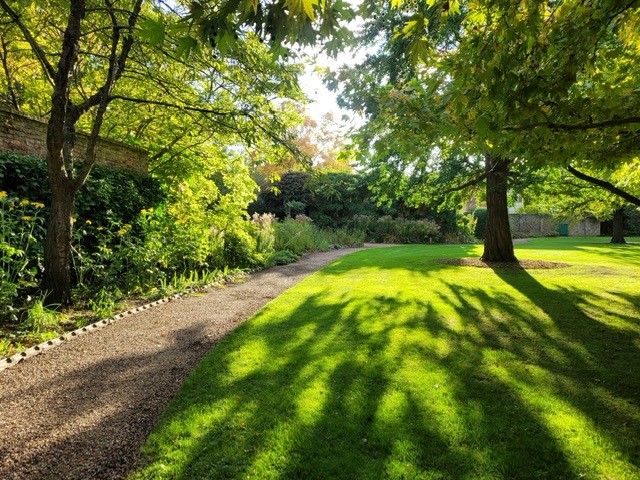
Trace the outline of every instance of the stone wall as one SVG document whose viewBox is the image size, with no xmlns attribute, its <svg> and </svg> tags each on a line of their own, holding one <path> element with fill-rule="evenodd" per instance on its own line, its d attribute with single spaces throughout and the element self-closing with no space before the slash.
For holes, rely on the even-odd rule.
<svg viewBox="0 0 640 480">
<path fill-rule="evenodd" d="M 600 235 L 601 231 L 601 226 L 600 222 L 593 217 L 589 217 L 578 222 L 573 222 L 569 223 L 568 234 L 571 237 L 596 236 Z"/>
<path fill-rule="evenodd" d="M 559 225 L 550 215 L 530 214 L 509 214 L 510 225 L 512 234 L 514 238 L 533 238 L 540 237 L 557 236 L 560 231 L 565 231 L 560 235 L 566 235 L 575 237 L 590 236 L 596 236 L 600 235 L 600 222 L 594 218 L 590 217 L 576 222 L 563 222 Z M 564 225 L 564 230 L 560 227 Z"/>
<path fill-rule="evenodd" d="M 41 157 L 46 157 L 46 135 L 47 127 L 46 122 L 37 117 L 2 109 L 0 109 L 0 150 Z M 97 164 L 107 167 L 128 170 L 144 175 L 148 175 L 148 152 L 142 149 L 106 139 L 99 139 L 96 149 Z M 86 148 L 88 136 L 79 132 L 76 139 L 74 153 L 80 160 Z"/>
<path fill-rule="evenodd" d="M 516 238 L 529 238 L 553 236 L 557 235 L 556 230 L 557 225 L 551 216 L 547 215 L 533 214 L 509 214 L 509 219 L 512 235 Z"/>
</svg>

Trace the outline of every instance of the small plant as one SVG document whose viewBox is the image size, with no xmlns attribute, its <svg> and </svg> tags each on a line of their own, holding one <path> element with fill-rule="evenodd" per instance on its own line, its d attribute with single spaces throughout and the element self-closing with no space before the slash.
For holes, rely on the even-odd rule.
<svg viewBox="0 0 640 480">
<path fill-rule="evenodd" d="M 21 326 L 26 329 L 32 334 L 37 336 L 49 331 L 59 331 L 61 322 L 66 319 L 66 316 L 52 309 L 45 307 L 42 299 L 37 299 L 27 312 L 27 315 Z"/>
<path fill-rule="evenodd" d="M 279 250 L 273 253 L 272 257 L 270 259 L 270 265 L 284 265 L 289 264 L 295 262 L 301 257 L 290 251 L 291 250 Z"/>
<path fill-rule="evenodd" d="M 116 299 L 119 292 L 114 292 L 112 293 L 103 289 L 98 292 L 95 298 L 88 301 L 89 306 L 95 316 L 101 319 L 110 317 L 114 315 L 119 306 L 119 305 Z"/>
<path fill-rule="evenodd" d="M 12 347 L 12 342 L 8 339 L 0 339 L 0 357 L 4 357 L 9 356 L 9 353 Z"/>
</svg>

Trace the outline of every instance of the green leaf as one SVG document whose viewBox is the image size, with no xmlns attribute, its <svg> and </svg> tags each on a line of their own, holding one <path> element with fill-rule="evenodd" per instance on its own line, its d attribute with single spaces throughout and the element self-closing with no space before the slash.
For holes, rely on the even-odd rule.
<svg viewBox="0 0 640 480">
<path fill-rule="evenodd" d="M 147 18 L 139 22 L 138 36 L 144 39 L 146 39 L 150 46 L 156 46 L 163 44 L 165 36 L 165 25 L 161 19 L 156 20 Z"/>
<path fill-rule="evenodd" d="M 198 47 L 198 43 L 196 39 L 190 36 L 186 36 L 178 39 L 176 53 L 178 57 L 189 58 L 192 52 Z"/>
</svg>

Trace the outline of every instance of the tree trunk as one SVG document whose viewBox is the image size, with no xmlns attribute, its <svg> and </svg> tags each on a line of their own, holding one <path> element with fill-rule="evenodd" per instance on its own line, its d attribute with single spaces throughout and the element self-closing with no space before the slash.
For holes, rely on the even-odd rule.
<svg viewBox="0 0 640 480">
<path fill-rule="evenodd" d="M 624 238 L 624 208 L 619 208 L 614 212 L 613 223 L 613 233 L 612 238 L 610 242 L 612 244 L 625 244 L 626 242 Z"/>
<path fill-rule="evenodd" d="M 44 257 L 44 281 L 43 285 L 47 303 L 52 304 L 68 305 L 71 301 L 71 275 L 70 256 L 73 224 L 72 217 L 74 206 L 74 194 L 69 185 L 62 184 L 54 185 L 52 181 L 51 213 L 48 221 Z"/>
<path fill-rule="evenodd" d="M 509 224 L 507 194 L 507 180 L 509 164 L 509 160 L 486 154 L 485 160 L 487 173 L 486 182 L 487 214 L 487 223 L 483 254 L 481 260 L 489 262 L 517 262 L 514 252 L 513 244 Z"/>
</svg>

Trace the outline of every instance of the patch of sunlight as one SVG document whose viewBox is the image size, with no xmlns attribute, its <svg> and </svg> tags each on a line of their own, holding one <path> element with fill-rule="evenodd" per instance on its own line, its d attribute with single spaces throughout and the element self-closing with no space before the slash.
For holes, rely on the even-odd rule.
<svg viewBox="0 0 640 480">
<path fill-rule="evenodd" d="M 297 417 L 301 423 L 307 426 L 312 426 L 322 418 L 324 414 L 324 410 L 328 400 L 331 395 L 331 390 L 328 381 L 328 374 L 324 373 L 321 377 L 316 378 L 305 388 L 300 391 L 294 401 Z"/>
<path fill-rule="evenodd" d="M 292 352 L 303 347 L 306 344 L 314 343 L 318 329 L 318 323 L 307 323 L 301 325 L 296 328 L 293 335 L 290 335 L 290 339 L 285 348 L 287 352 Z"/>
<path fill-rule="evenodd" d="M 577 303 L 585 314 L 597 321 L 611 327 L 631 332 L 640 332 L 640 312 L 637 306 L 627 299 L 621 298 L 614 293 L 608 291 L 604 291 L 597 294 L 594 293 L 592 298 L 581 297 Z M 638 286 L 636 281 L 636 287 Z"/>
<path fill-rule="evenodd" d="M 258 371 L 266 364 L 272 360 L 272 355 L 266 342 L 261 338 L 250 338 L 234 351 L 228 354 L 229 359 L 228 363 L 229 367 L 228 382 L 237 382 Z"/>
<path fill-rule="evenodd" d="M 507 365 L 491 369 L 493 374 L 519 398 L 529 411 L 545 428 L 548 435 L 553 438 L 578 476 L 593 475 L 602 478 L 631 478 L 626 475 L 633 470 L 637 470 L 609 438 L 599 430 L 596 424 L 578 408 L 569 403 L 564 392 L 557 388 L 553 381 L 554 375 L 542 368 L 530 365 L 518 365 L 512 366 Z"/>
<path fill-rule="evenodd" d="M 269 479 L 283 478 L 282 476 L 286 470 L 289 464 L 296 461 L 296 457 L 292 453 L 296 446 L 296 439 L 299 426 L 289 422 L 278 422 L 272 429 L 265 434 L 264 439 L 264 447 L 255 452 L 255 457 L 244 475 L 245 478 Z"/>
<path fill-rule="evenodd" d="M 408 439 L 401 439 L 394 442 L 392 449 L 392 453 L 386 461 L 384 466 L 385 470 L 385 478 L 392 479 L 405 479 L 428 480 L 446 478 L 445 472 L 434 467 L 426 467 L 420 463 L 419 452 L 415 445 Z"/>
</svg>

